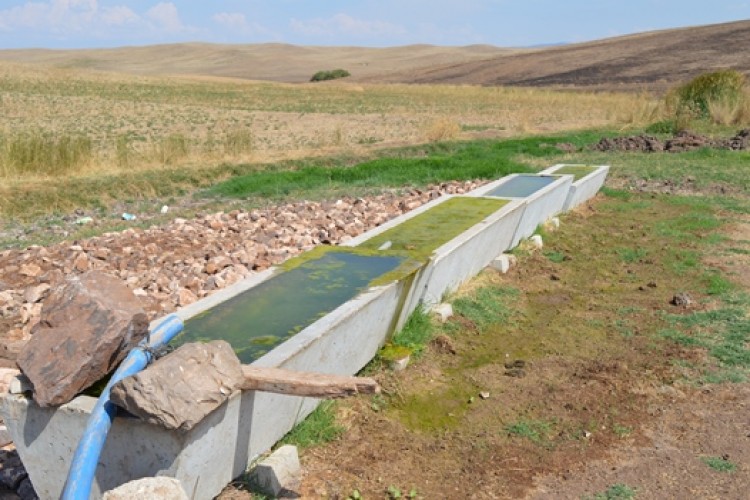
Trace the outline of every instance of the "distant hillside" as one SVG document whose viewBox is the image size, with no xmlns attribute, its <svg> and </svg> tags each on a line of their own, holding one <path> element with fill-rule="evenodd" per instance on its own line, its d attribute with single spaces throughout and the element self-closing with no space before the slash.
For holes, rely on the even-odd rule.
<svg viewBox="0 0 750 500">
<path fill-rule="evenodd" d="M 661 90 L 711 69 L 732 68 L 750 74 L 750 21 L 746 21 L 643 33 L 584 43 L 525 49 L 506 49 L 485 45 L 471 45 L 463 47 L 443 47 L 428 45 L 415 45 L 386 48 L 338 47 L 310 47 L 281 44 L 225 45 L 194 43 L 108 49 L 71 50 L 0 50 L 0 60 L 147 75 L 191 75 L 285 82 L 307 82 L 316 71 L 343 68 L 351 73 L 350 81 L 364 82 L 543 86 L 619 90 Z"/>
<path fill-rule="evenodd" d="M 355 79 L 365 79 L 384 74 L 403 71 L 417 71 L 487 58 L 514 51 L 486 45 L 472 45 L 464 47 L 440 47 L 429 45 L 415 45 L 387 48 L 340 47 L 308 47 L 274 43 L 247 45 L 224 45 L 199 43 L 178 44 L 107 49 L 61 50 L 37 49 L 13 50 L 0 50 L 0 60 L 46 65 L 75 69 L 89 69 L 145 75 L 194 75 L 288 82 L 307 82 L 316 71 L 340 68 L 348 70 Z"/>
<path fill-rule="evenodd" d="M 709 70 L 731 68 L 750 74 L 750 20 L 730 23 L 651 32 L 596 41 L 541 49 L 513 54 L 499 54 L 480 61 L 470 61 L 429 69 L 383 75 L 377 81 L 390 82 L 536 86 L 559 86 L 631 90 L 642 89 L 661 89 Z"/>
</svg>

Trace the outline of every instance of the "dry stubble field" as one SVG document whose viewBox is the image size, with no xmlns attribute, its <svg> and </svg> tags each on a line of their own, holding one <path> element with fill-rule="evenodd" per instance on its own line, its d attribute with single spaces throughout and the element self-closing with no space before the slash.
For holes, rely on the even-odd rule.
<svg viewBox="0 0 750 500">
<path fill-rule="evenodd" d="M 564 229 L 552 237 L 549 252 L 521 255 L 521 264 L 510 276 L 486 275 L 463 293 L 490 288 L 501 292 L 493 299 L 502 305 L 509 296 L 520 300 L 499 313 L 510 319 L 510 329 L 501 333 L 460 314 L 452 323 L 449 341 L 430 345 L 424 357 L 403 375 L 379 373 L 387 392 L 384 400 L 359 399 L 337 408 L 337 421 L 347 429 L 334 443 L 302 452 L 306 475 L 301 490 L 306 496 L 336 498 L 415 496 L 425 498 L 515 498 L 527 495 L 542 498 L 655 498 L 666 497 L 740 498 L 747 482 L 747 385 L 703 385 L 700 376 L 717 365 L 698 347 L 670 344 L 656 334 L 677 314 L 697 317 L 725 306 L 701 289 L 702 266 L 710 257 L 688 247 L 698 274 L 678 283 L 680 269 L 662 261 L 661 251 L 688 243 L 653 237 L 642 225 L 676 222 L 691 203 L 638 195 L 631 210 L 617 199 L 602 199 L 564 221 Z M 287 85 L 202 78 L 148 78 L 36 68 L 4 63 L 0 67 L 3 122 L 0 205 L 6 217 L 21 193 L 59 193 L 70 179 L 110 179 L 121 184 L 123 196 L 149 198 L 153 193 L 147 183 L 130 192 L 126 182 L 136 171 L 152 174 L 183 169 L 220 169 L 221 162 L 248 162 L 253 169 L 276 160 L 345 153 L 366 156 L 378 148 L 448 139 L 509 136 L 594 127 L 616 128 L 650 120 L 659 109 L 656 100 L 646 95 L 570 93 L 536 90 L 448 86 L 313 84 Z M 82 137 L 86 153 L 60 171 L 22 169 L 10 146 L 16 139 Z M 709 265 L 728 270 L 747 253 L 747 218 L 728 223 L 720 258 Z M 688 310 L 673 309 L 667 301 L 682 286 L 688 286 L 698 301 Z M 505 361 L 527 362 L 525 377 L 507 377 Z M 700 461 L 703 457 L 734 464 L 737 471 L 720 472 Z M 77 207 L 61 195 L 53 209 L 70 211 Z M 607 238 L 615 243 L 603 257 L 597 247 Z M 747 274 L 735 269 L 739 288 L 747 288 Z M 226 497 L 248 497 L 241 487 L 227 490 Z M 605 257 L 594 273 L 585 265 Z M 485 401 L 477 396 L 486 390 L 491 396 Z M 708 231 L 696 230 L 695 236 L 708 237 Z M 528 331 L 543 332 L 531 340 Z M 595 334 L 595 343 L 581 334 Z"/>
</svg>

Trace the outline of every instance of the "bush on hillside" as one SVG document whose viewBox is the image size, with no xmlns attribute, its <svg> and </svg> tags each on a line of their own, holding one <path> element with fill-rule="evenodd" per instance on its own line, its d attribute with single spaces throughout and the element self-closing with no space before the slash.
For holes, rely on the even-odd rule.
<svg viewBox="0 0 750 500">
<path fill-rule="evenodd" d="M 746 98 L 743 89 L 746 79 L 742 73 L 734 70 L 723 70 L 700 75 L 688 82 L 670 91 L 667 96 L 667 107 L 678 117 L 684 117 L 704 119 L 712 118 L 719 119 L 715 115 L 717 110 L 724 111 L 742 107 Z M 724 117 L 718 121 L 725 121 Z"/>
<path fill-rule="evenodd" d="M 310 81 L 313 82 L 331 80 L 350 76 L 350 74 L 347 70 L 341 69 L 335 69 L 333 70 L 329 70 L 319 71 L 312 76 Z"/>
</svg>

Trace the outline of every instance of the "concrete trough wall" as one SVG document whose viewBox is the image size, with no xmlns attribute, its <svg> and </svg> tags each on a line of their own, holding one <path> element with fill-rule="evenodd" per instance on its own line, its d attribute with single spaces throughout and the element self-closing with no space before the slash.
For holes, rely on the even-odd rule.
<svg viewBox="0 0 750 500">
<path fill-rule="evenodd" d="M 93 498 L 99 498 L 102 493 L 132 479 L 162 475 L 178 478 L 190 498 L 202 499 L 213 498 L 233 479 L 244 472 L 249 461 L 267 450 L 309 414 L 320 403 L 317 399 L 250 391 L 234 394 L 229 401 L 187 433 L 173 432 L 134 418 L 116 418 L 109 434 L 93 486 Z M 350 375 L 359 371 L 376 355 L 395 325 L 405 286 L 403 282 L 393 282 L 387 285 L 370 288 L 315 322 L 253 363 L 254 365 L 333 374 Z M 44 499 L 56 499 L 60 496 L 74 452 L 96 400 L 88 396 L 81 396 L 58 408 L 41 408 L 28 398 L 20 395 L 0 396 L 0 409 L 36 492 Z M 180 310 L 178 316 L 186 320 L 272 277 L 277 270 L 270 269 Z"/>
<path fill-rule="evenodd" d="M 563 211 L 567 211 L 572 209 L 594 197 L 604 184 L 610 167 L 606 165 L 601 165 L 597 166 L 591 166 L 592 170 L 591 172 L 572 183 L 567 197 L 563 207 Z M 570 164 L 557 164 L 542 171 L 540 174 L 553 175 L 558 171 L 566 167 L 588 167 L 584 165 Z"/>
<path fill-rule="evenodd" d="M 461 285 L 475 276 L 500 254 L 512 248 L 514 236 L 527 208 L 523 201 L 511 200 L 499 210 L 449 242 L 437 249 L 431 257 L 425 272 L 415 284 L 414 298 L 426 306 L 434 305 L 441 302 L 443 295 L 454 291 Z"/>
<path fill-rule="evenodd" d="M 562 211 L 573 179 L 572 175 L 555 176 L 554 181 L 525 197 L 509 197 L 505 199 L 523 202 L 524 206 L 523 213 L 509 247 L 514 248 L 522 239 L 527 238 L 534 234 L 537 226 Z M 483 197 L 507 183 L 520 176 L 534 176 L 534 174 L 512 174 L 485 185 L 470 192 L 467 196 Z"/>
<path fill-rule="evenodd" d="M 440 302 L 445 294 L 453 291 L 477 274 L 501 253 L 512 248 L 512 242 L 518 225 L 527 206 L 520 200 L 510 200 L 504 206 L 481 221 L 437 248 L 426 263 L 416 274 L 409 289 L 397 321 L 395 331 L 400 330 L 408 318 L 420 305 L 429 306 Z M 347 246 L 357 246 L 408 220 L 413 218 L 454 197 L 446 196 L 424 205 L 346 243 Z"/>
</svg>

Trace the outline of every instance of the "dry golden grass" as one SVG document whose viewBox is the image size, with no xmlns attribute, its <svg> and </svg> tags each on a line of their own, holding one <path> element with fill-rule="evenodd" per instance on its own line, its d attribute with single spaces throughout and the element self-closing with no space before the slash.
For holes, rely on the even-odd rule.
<svg viewBox="0 0 750 500">
<path fill-rule="evenodd" d="M 451 139 L 509 136 L 520 133 L 552 132 L 588 127 L 636 125 L 650 120 L 660 104 L 649 95 L 570 92 L 535 89 L 446 85 L 354 84 L 335 82 L 324 84 L 277 84 L 212 78 L 140 77 L 88 71 L 47 68 L 5 62 L 0 64 L 0 91 L 4 119 L 0 124 L 0 139 L 7 143 L 21 137 L 50 137 L 63 144 L 69 138 L 82 138 L 91 143 L 91 151 L 80 164 L 63 169 L 28 169 L 16 157 L 0 152 L 0 177 L 15 183 L 48 178 L 55 175 L 76 176 L 113 175 L 178 166 L 183 167 L 215 165 L 224 162 L 261 162 L 338 153 L 357 153 L 377 148 Z"/>
<path fill-rule="evenodd" d="M 745 88 L 740 99 L 716 99 L 708 102 L 708 111 L 712 121 L 713 122 L 720 125 L 745 125 L 750 124 L 750 88 Z"/>
</svg>

